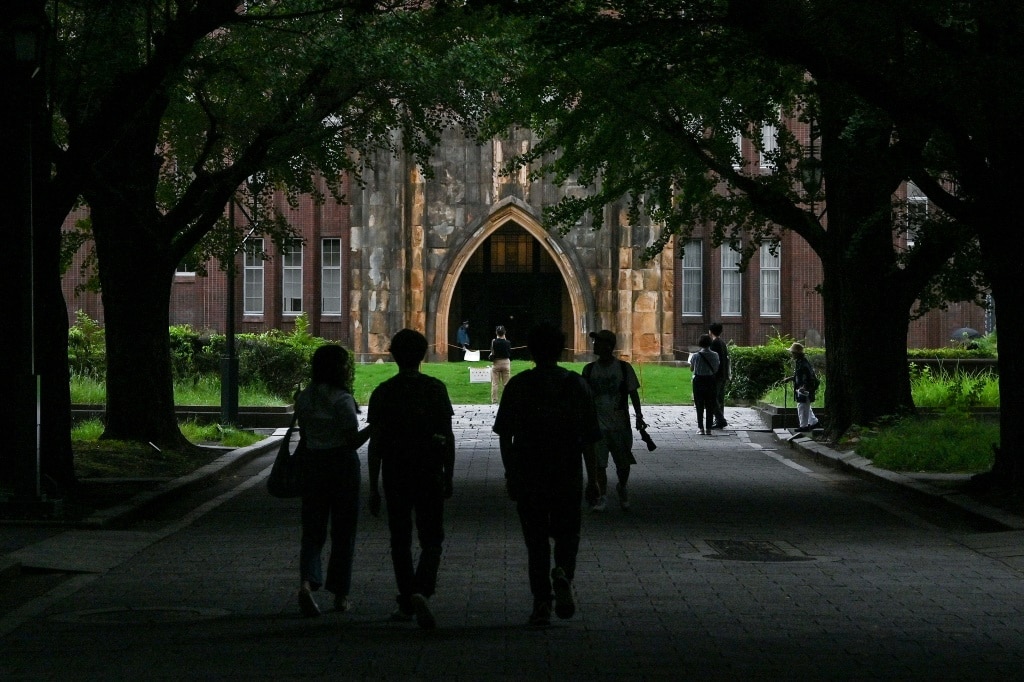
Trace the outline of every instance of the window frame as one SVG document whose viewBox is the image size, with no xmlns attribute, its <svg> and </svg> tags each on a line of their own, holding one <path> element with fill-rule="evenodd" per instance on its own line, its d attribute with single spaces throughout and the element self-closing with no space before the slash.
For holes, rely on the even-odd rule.
<svg viewBox="0 0 1024 682">
<path fill-rule="evenodd" d="M 283 316 L 292 317 L 300 316 L 304 312 L 303 279 L 304 253 L 304 245 L 301 239 L 293 239 L 288 243 L 287 248 L 281 252 L 281 310 Z M 295 301 L 299 302 L 296 310 L 294 306 Z M 293 296 L 297 289 L 298 296 Z M 292 305 L 288 304 L 291 299 Z M 297 259 L 298 263 L 293 262 Z"/>
<path fill-rule="evenodd" d="M 684 244 L 682 256 L 680 260 L 680 315 L 684 317 L 694 317 L 703 315 L 704 277 L 704 266 L 703 259 L 704 245 L 702 239 L 687 239 Z M 696 309 L 687 309 L 687 304 L 696 301 Z M 691 286 L 696 286 L 696 293 L 687 295 Z"/>
<path fill-rule="evenodd" d="M 328 316 L 342 316 L 343 298 L 343 284 L 342 241 L 340 237 L 323 237 L 321 241 L 321 280 L 320 285 L 321 293 L 321 315 Z M 327 297 L 329 278 L 336 279 L 329 284 L 337 290 L 332 292 L 333 296 Z M 327 303 L 328 299 L 337 301 L 336 309 L 329 309 Z M 336 245 L 336 249 L 328 250 L 328 243 Z"/>
<path fill-rule="evenodd" d="M 768 243 L 762 243 L 760 249 L 760 271 L 759 275 L 760 281 L 760 314 L 764 317 L 781 317 L 782 311 L 782 259 L 781 246 L 776 244 L 773 255 L 772 245 Z M 774 308 L 769 307 L 765 304 L 774 302 Z M 775 275 L 773 281 L 769 281 L 771 275 Z"/>
<path fill-rule="evenodd" d="M 264 252 L 264 240 L 261 236 L 247 239 L 243 245 L 243 285 L 242 289 L 243 297 L 243 315 L 260 316 L 265 314 L 266 301 L 265 290 L 266 274 L 265 261 L 262 256 Z M 259 302 L 259 309 L 250 307 L 250 300 Z M 250 289 L 255 290 L 258 284 L 259 297 L 250 294 Z M 258 272 L 258 283 L 255 279 Z"/>
<path fill-rule="evenodd" d="M 721 316 L 726 317 L 734 317 L 741 316 L 743 299 L 742 292 L 743 285 L 742 274 L 737 267 L 742 258 L 742 253 L 727 244 L 722 244 L 719 249 L 721 282 L 720 299 Z M 731 255 L 729 261 L 725 258 L 727 253 Z"/>
</svg>

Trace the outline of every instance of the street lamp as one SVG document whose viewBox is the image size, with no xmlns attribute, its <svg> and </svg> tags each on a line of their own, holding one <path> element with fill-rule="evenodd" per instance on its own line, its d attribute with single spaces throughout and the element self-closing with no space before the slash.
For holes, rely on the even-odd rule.
<svg viewBox="0 0 1024 682">
<path fill-rule="evenodd" d="M 232 196 L 229 206 L 229 224 L 230 240 L 234 240 L 236 224 L 235 215 L 236 207 L 241 210 L 246 217 L 250 226 L 249 231 L 237 245 L 232 245 L 226 266 L 226 299 L 225 353 L 221 360 L 221 422 L 225 425 L 236 425 L 238 418 L 238 397 L 239 365 L 236 352 L 235 335 L 235 292 L 237 272 L 236 263 L 237 254 L 244 246 L 248 238 L 256 230 L 258 211 L 258 199 L 264 185 L 256 179 L 254 175 L 246 180 L 247 191 L 253 198 L 253 210 L 250 214 L 238 201 L 237 196 Z"/>
<path fill-rule="evenodd" d="M 809 124 L 809 139 L 805 156 L 798 161 L 798 170 L 802 186 L 807 197 L 811 213 L 816 216 L 815 203 L 821 189 L 823 180 L 823 164 L 819 154 L 818 144 L 820 133 L 816 121 L 812 118 Z"/>
</svg>

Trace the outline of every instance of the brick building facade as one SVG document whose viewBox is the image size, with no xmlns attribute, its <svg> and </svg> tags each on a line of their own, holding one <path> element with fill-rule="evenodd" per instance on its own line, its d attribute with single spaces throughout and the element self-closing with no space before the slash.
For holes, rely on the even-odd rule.
<svg viewBox="0 0 1024 682">
<path fill-rule="evenodd" d="M 469 319 L 474 348 L 487 347 L 495 325 L 504 324 L 515 347 L 524 343 L 527 329 L 539 320 L 557 321 L 568 334 L 568 358 L 589 356 L 588 332 L 607 327 L 619 333 L 618 352 L 639 361 L 669 361 L 683 357 L 713 320 L 723 322 L 725 338 L 739 345 L 756 345 L 780 333 L 822 346 L 823 305 L 815 289 L 822 277 L 819 261 L 804 240 L 786 231 L 776 253 L 764 246 L 742 274 L 736 270 L 736 254 L 727 246 L 712 248 L 706 231 L 698 227 L 687 241 L 672 240 L 660 256 L 646 263 L 639 257 L 659 232 L 650 223 L 629 224 L 625 202 L 605 208 L 600 231 L 581 226 L 562 236 L 542 229 L 543 210 L 563 197 L 583 193 L 584 187 L 532 181 L 528 173 L 501 174 L 502 162 L 536 142 L 529 131 L 521 130 L 481 146 L 451 131 L 431 161 L 432 177 L 426 177 L 411 160 L 383 154 L 375 159 L 362 187 L 351 187 L 349 205 L 302 203 L 296 208 L 280 205 L 303 237 L 303 244 L 283 258 L 267 240 L 268 261 L 252 256 L 253 241 L 238 255 L 235 293 L 236 329 L 239 333 L 292 328 L 297 314 L 308 313 L 311 333 L 345 343 L 363 363 L 387 358 L 388 338 L 403 326 L 422 330 L 431 342 L 431 360 L 450 357 L 460 321 Z M 223 333 L 226 325 L 228 283 L 225 273 L 212 263 L 207 277 L 179 271 L 173 284 L 170 322 Z M 975 305 L 957 304 L 912 323 L 908 342 L 911 347 L 945 347 L 951 330 L 966 326 L 984 331 L 985 312 Z M 102 321 L 102 308 L 96 294 L 74 294 L 79 278 L 77 263 L 64 278 L 69 315 L 80 309 Z"/>
</svg>

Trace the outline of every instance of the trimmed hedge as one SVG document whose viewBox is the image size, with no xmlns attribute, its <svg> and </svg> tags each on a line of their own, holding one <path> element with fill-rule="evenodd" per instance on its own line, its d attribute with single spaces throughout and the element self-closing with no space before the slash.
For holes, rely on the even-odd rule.
<svg viewBox="0 0 1024 682">
<path fill-rule="evenodd" d="M 296 319 L 295 331 L 287 333 L 277 330 L 256 334 L 236 334 L 236 354 L 239 364 L 239 384 L 249 386 L 263 386 L 267 391 L 284 400 L 291 400 L 296 388 L 308 381 L 310 362 L 316 347 L 333 341 L 310 335 L 308 331 L 308 318 L 304 315 Z M 203 334 L 187 325 L 176 325 L 169 328 L 172 370 L 176 382 L 198 381 L 202 376 L 219 375 L 221 360 L 225 353 L 226 336 L 219 334 Z M 72 374 L 98 379 L 105 377 L 105 346 L 103 328 L 80 311 L 77 324 L 70 329 L 68 356 Z"/>
<path fill-rule="evenodd" d="M 732 400 L 749 402 L 757 400 L 782 379 L 793 374 L 793 363 L 787 348 L 775 345 L 751 347 L 729 347 L 731 379 L 727 387 L 727 397 Z M 805 354 L 819 374 L 824 373 L 824 348 L 805 348 Z"/>
</svg>

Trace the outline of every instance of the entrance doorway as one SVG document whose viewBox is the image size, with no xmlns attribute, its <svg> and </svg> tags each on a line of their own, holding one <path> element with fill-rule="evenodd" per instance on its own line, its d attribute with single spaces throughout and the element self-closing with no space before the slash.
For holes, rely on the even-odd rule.
<svg viewBox="0 0 1024 682">
<path fill-rule="evenodd" d="M 538 240 L 516 223 L 508 222 L 492 233 L 470 257 L 454 289 L 448 329 L 457 329 L 464 319 L 470 322 L 471 349 L 489 349 L 496 325 L 503 325 L 514 349 L 513 358 L 517 359 L 529 357 L 524 347 L 529 329 L 540 322 L 549 322 L 568 330 L 566 324 L 572 319 L 568 304 L 568 292 L 558 267 Z M 449 359 L 461 360 L 461 353 L 456 349 Z"/>
</svg>

